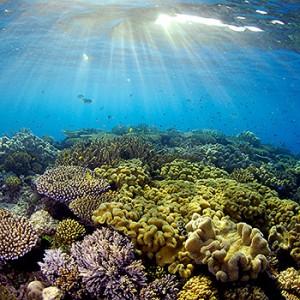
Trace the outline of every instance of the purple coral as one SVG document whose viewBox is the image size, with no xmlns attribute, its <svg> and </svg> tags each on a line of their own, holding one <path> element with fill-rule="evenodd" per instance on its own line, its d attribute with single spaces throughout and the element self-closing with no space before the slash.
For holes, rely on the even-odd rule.
<svg viewBox="0 0 300 300">
<path fill-rule="evenodd" d="M 42 175 L 37 178 L 35 182 L 36 188 L 38 193 L 46 196 L 56 200 L 57 201 L 68 204 L 74 200 L 81 197 L 88 195 L 97 195 L 105 191 L 110 187 L 108 182 L 106 180 L 98 178 L 94 171 L 89 169 L 78 166 L 60 166 L 55 168 L 49 169 Z"/>
<path fill-rule="evenodd" d="M 75 259 L 79 267 L 80 275 L 87 291 L 94 297 L 105 297 L 108 299 L 139 299 L 139 292 L 141 288 L 145 286 L 146 276 L 144 268 L 141 262 L 134 260 L 134 250 L 132 242 L 128 238 L 109 228 L 102 228 L 95 231 L 92 235 L 86 236 L 82 242 L 78 242 L 72 245 L 71 254 Z"/>
<path fill-rule="evenodd" d="M 46 276 L 46 278 L 52 282 L 52 283 L 56 283 L 55 282 L 59 276 L 59 271 L 61 268 L 71 270 L 75 268 L 76 266 L 74 259 L 69 255 L 65 253 L 59 248 L 58 249 L 54 249 L 46 250 L 45 253 L 43 261 L 38 263 L 40 265 L 42 273 Z"/>
<path fill-rule="evenodd" d="M 140 300 L 174 300 L 178 298 L 177 295 L 179 291 L 179 287 L 180 283 L 179 282 L 176 278 L 176 276 L 168 274 L 161 278 L 155 280 L 142 289 L 140 295 Z"/>
</svg>

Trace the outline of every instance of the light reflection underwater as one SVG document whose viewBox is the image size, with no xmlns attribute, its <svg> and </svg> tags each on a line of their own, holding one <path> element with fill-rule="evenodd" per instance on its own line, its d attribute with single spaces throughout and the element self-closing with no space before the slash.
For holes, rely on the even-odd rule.
<svg viewBox="0 0 300 300">
<path fill-rule="evenodd" d="M 38 134 L 48 133 L 57 137 L 61 129 L 87 127 L 112 127 L 118 122 L 136 124 L 143 122 L 166 127 L 176 127 L 181 130 L 196 128 L 216 128 L 231 134 L 245 130 L 251 130 L 264 140 L 297 147 L 299 117 L 295 111 L 299 89 L 299 59 L 294 26 L 297 15 L 291 6 L 285 6 L 286 14 L 275 5 L 233 2 L 210 2 L 198 4 L 188 1 L 130 1 L 49 1 L 45 2 L 27 1 L 18 4 L 14 1 L 7 1 L 1 4 L 1 58 L 1 72 L 0 83 L 3 88 L 1 108 L 3 121 L 1 132 L 17 130 L 21 127 L 30 127 Z M 83 94 L 94 101 L 91 106 L 83 106 L 75 100 L 78 94 Z M 37 112 L 41 116 L 50 116 L 51 124 L 35 118 Z M 114 119 L 107 119 L 108 115 L 113 115 Z"/>
</svg>

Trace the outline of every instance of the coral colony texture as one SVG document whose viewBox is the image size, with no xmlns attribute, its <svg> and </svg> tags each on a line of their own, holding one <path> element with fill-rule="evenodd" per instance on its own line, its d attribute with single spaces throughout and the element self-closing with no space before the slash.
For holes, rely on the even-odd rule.
<svg viewBox="0 0 300 300">
<path fill-rule="evenodd" d="M 90 130 L 64 131 L 66 138 L 59 142 L 48 137 L 40 138 L 25 128 L 11 137 L 0 137 L 1 192 L 0 197 L 0 299 L 92 299 L 175 300 L 222 299 L 300 299 L 300 156 L 292 154 L 286 149 L 263 144 L 253 133 L 246 131 L 234 136 L 227 136 L 219 131 L 199 130 L 185 133 L 172 129 L 165 132 L 143 124 L 129 129 L 116 127 L 109 132 Z"/>
</svg>

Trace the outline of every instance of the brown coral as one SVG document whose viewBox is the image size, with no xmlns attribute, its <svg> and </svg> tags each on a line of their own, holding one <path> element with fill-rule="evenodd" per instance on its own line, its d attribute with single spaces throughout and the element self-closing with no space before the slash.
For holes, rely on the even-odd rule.
<svg viewBox="0 0 300 300">
<path fill-rule="evenodd" d="M 38 193 L 49 197 L 61 202 L 69 204 L 73 200 L 86 195 L 96 195 L 101 193 L 109 188 L 108 182 L 103 179 L 98 178 L 95 173 L 91 170 L 86 168 L 75 166 L 62 166 L 54 168 L 48 170 L 42 175 L 38 177 L 35 183 Z"/>
<path fill-rule="evenodd" d="M 245 281 L 257 278 L 259 272 L 264 271 L 268 264 L 266 256 L 270 253 L 267 242 L 263 237 L 261 232 L 257 229 L 250 226 L 244 223 L 235 224 L 227 218 L 217 219 L 218 218 L 203 217 L 198 214 L 194 214 L 192 219 L 186 226 L 190 236 L 186 242 L 185 246 L 197 264 L 207 264 L 209 271 L 215 275 L 217 279 L 224 282 L 240 280 Z"/>
<path fill-rule="evenodd" d="M 99 208 L 100 204 L 107 202 L 113 201 L 116 197 L 117 193 L 112 191 L 108 191 L 99 195 L 89 195 L 83 196 L 80 198 L 74 200 L 70 203 L 69 207 L 74 214 L 86 225 L 93 225 L 92 219 L 93 211 L 94 211 Z"/>
<path fill-rule="evenodd" d="M 11 213 L 6 210 L 0 210 L 0 259 L 7 260 L 13 260 L 18 258 L 22 256 L 31 250 L 37 243 L 38 237 L 32 226 L 26 218 L 17 216 L 13 216 Z"/>
</svg>

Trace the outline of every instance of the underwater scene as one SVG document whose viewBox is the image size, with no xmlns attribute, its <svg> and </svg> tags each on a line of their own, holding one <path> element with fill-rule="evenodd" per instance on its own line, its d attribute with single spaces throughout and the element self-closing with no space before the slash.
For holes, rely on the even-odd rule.
<svg viewBox="0 0 300 300">
<path fill-rule="evenodd" d="M 130 0 L 0 0 L 0 300 L 124 300 L 291 300 L 300 299 L 300 10 L 300 3 L 294 0 L 254 0 L 152 1 Z"/>
</svg>

